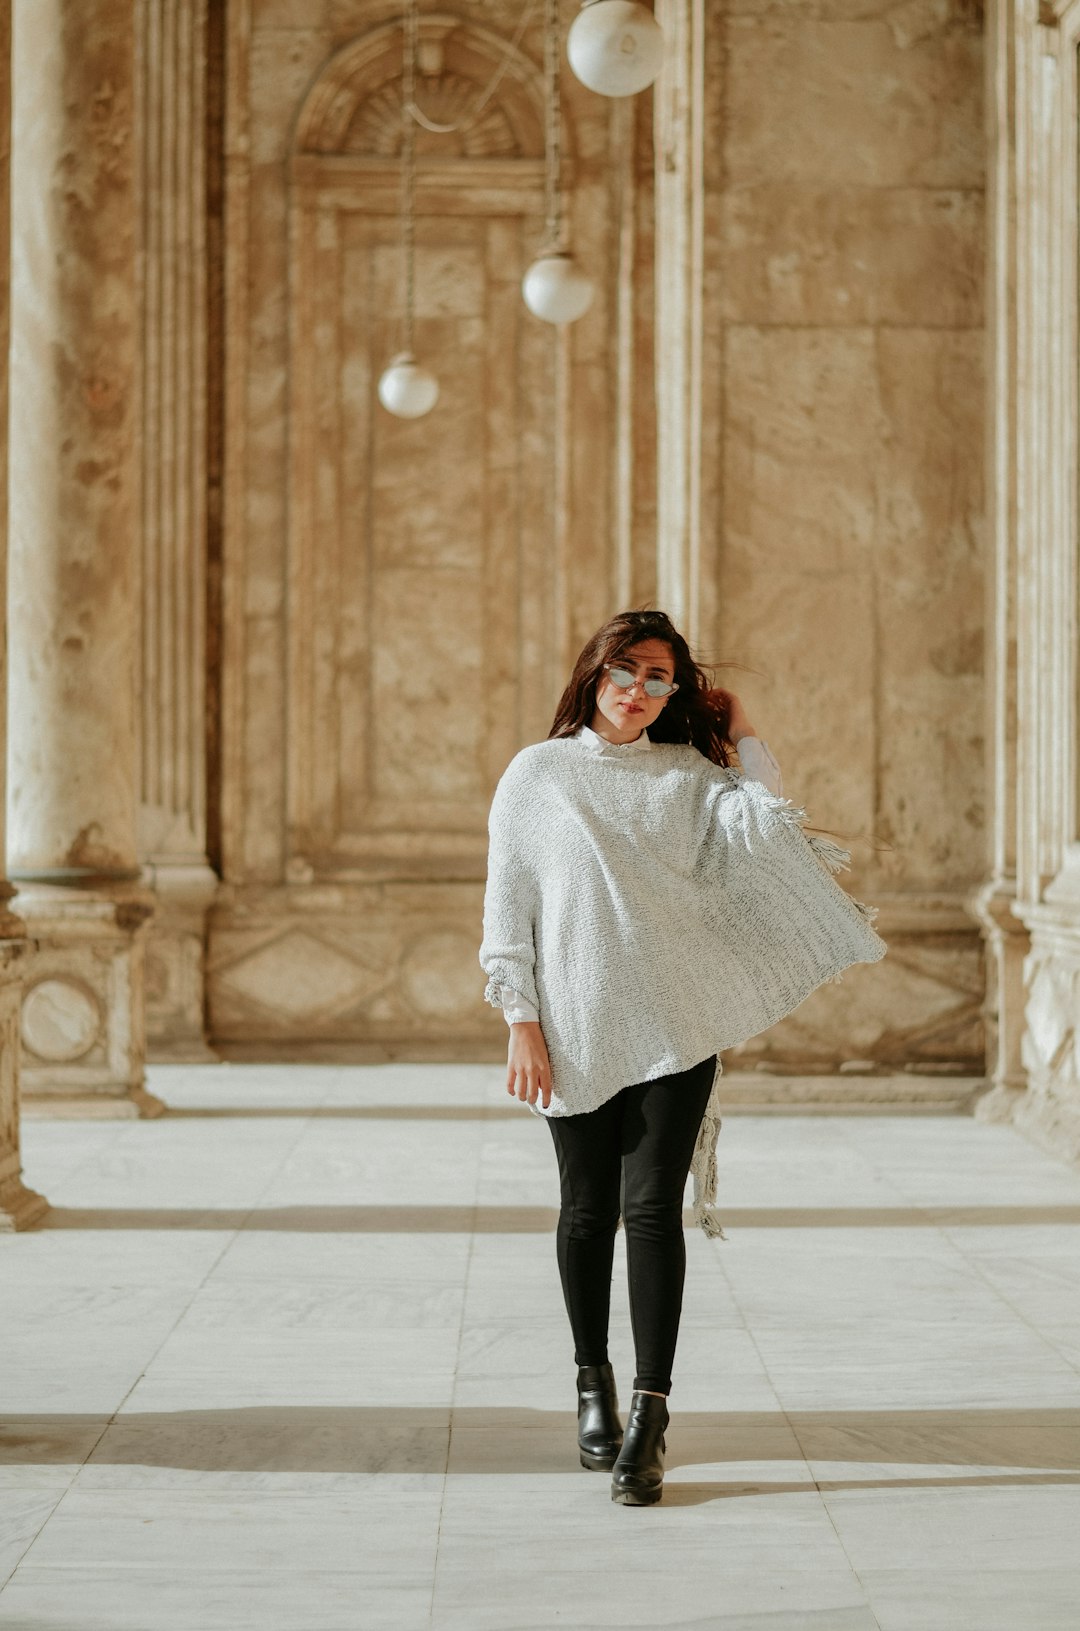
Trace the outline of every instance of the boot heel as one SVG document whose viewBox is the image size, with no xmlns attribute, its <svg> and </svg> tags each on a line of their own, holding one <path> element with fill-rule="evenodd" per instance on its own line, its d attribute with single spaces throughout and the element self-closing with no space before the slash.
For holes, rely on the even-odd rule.
<svg viewBox="0 0 1080 1631">
<path fill-rule="evenodd" d="M 632 1506 L 646 1506 L 658 1503 L 662 1497 L 666 1442 L 665 1429 L 670 1422 L 665 1399 L 662 1395 L 638 1391 L 634 1393 L 622 1446 L 613 1468 L 611 1498 L 614 1503 Z"/>
</svg>

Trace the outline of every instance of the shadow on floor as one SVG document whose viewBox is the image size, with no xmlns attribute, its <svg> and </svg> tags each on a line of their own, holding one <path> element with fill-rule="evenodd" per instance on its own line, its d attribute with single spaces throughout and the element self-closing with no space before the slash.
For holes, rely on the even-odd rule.
<svg viewBox="0 0 1080 1631">
<path fill-rule="evenodd" d="M 166 1230 L 279 1231 L 303 1233 L 544 1233 L 554 1231 L 558 1215 L 555 1207 L 424 1205 L 409 1206 L 377 1205 L 304 1205 L 263 1208 L 51 1208 L 40 1226 L 45 1229 L 92 1230 Z M 988 1227 L 1080 1224 L 1080 1204 L 1013 1205 L 793 1208 L 720 1208 L 724 1230 L 775 1228 L 831 1228 Z M 687 1210 L 684 1221 L 692 1227 L 692 1216 Z"/>
<path fill-rule="evenodd" d="M 347 1104 L 338 1106 L 328 1105 L 312 1107 L 293 1106 L 261 1107 L 239 1106 L 214 1106 L 191 1108 L 168 1107 L 162 1121 L 181 1119 L 326 1119 L 343 1120 L 354 1119 L 388 1121 L 399 1120 L 488 1121 L 520 1117 L 524 1107 L 509 1105 L 453 1105 L 449 1104 L 360 1106 Z"/>
<path fill-rule="evenodd" d="M 560 1475 L 577 1469 L 573 1412 L 519 1408 L 259 1406 L 242 1408 L 129 1413 L 113 1417 L 62 1415 L 0 1418 L 0 1466 L 78 1464 L 257 1474 L 434 1474 Z M 667 1468 L 778 1461 L 787 1474 L 774 1483 L 766 1477 L 669 1484 L 664 1498 L 674 1505 L 738 1496 L 846 1488 L 1080 1484 L 1080 1408 L 1030 1409 L 779 1412 L 677 1412 L 668 1433 Z M 868 1464 L 869 1478 L 791 1478 L 791 1463 L 797 1461 Z M 901 1477 L 875 1476 L 873 1471 L 889 1464 L 928 1470 Z M 957 1474 L 964 1467 L 995 1469 L 986 1476 Z M 947 1465 L 951 1473 L 937 1479 L 930 1468 Z"/>
</svg>

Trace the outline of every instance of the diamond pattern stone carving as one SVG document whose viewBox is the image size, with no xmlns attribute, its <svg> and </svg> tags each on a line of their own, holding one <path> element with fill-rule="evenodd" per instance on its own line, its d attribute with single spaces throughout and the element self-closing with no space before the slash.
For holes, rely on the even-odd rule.
<svg viewBox="0 0 1080 1631">
<path fill-rule="evenodd" d="M 225 971 L 220 976 L 222 983 L 251 1003 L 294 1019 L 324 1014 L 346 1008 L 376 991 L 386 978 L 304 931 L 293 931 L 262 947 Z"/>
</svg>

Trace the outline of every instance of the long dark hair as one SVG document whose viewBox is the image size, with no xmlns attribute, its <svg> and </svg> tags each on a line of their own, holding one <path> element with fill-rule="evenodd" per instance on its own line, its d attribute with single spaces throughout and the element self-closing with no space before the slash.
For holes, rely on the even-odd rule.
<svg viewBox="0 0 1080 1631">
<path fill-rule="evenodd" d="M 648 731 L 652 741 L 691 744 L 716 765 L 730 765 L 730 701 L 728 693 L 713 686 L 703 668 L 696 662 L 687 643 L 665 612 L 649 609 L 624 611 L 612 617 L 589 639 L 578 658 L 557 708 L 548 738 L 571 736 L 583 725 L 590 725 L 595 713 L 597 689 L 605 663 L 613 662 L 637 643 L 654 637 L 670 647 L 675 665 L 674 679 L 679 685 Z"/>
</svg>

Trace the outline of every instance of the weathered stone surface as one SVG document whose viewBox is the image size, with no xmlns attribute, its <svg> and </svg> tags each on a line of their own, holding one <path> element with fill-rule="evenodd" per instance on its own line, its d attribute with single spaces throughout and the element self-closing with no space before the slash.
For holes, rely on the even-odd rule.
<svg viewBox="0 0 1080 1631">
<path fill-rule="evenodd" d="M 224 1040 L 483 1043 L 497 1036 L 462 973 L 484 858 L 484 817 L 492 785 L 517 745 L 542 736 L 579 643 L 614 608 L 662 584 L 707 651 L 759 671 L 726 670 L 779 754 L 793 797 L 856 843 L 855 893 L 909 895 L 894 965 L 821 994 L 793 1031 L 762 1043 L 762 1063 L 797 1055 L 810 1070 L 871 1055 L 875 1068 L 977 1068 L 978 937 L 956 915 L 980 838 L 977 562 L 981 383 L 973 360 L 981 303 L 981 70 L 979 28 L 964 6 L 920 0 L 898 8 L 831 0 L 796 8 L 745 1 L 706 7 L 704 103 L 689 113 L 696 86 L 674 8 L 662 9 L 672 55 L 658 93 L 661 210 L 657 393 L 667 454 L 659 495 L 661 546 L 654 561 L 642 549 L 652 385 L 639 368 L 653 287 L 639 258 L 652 195 L 629 117 L 565 77 L 574 249 L 599 274 L 595 309 L 560 337 L 523 316 L 517 283 L 540 236 L 540 169 L 499 180 L 496 166 L 537 160 L 539 87 L 526 65 L 499 89 L 508 111 L 482 159 L 455 135 L 438 185 L 423 171 L 439 140 L 420 140 L 416 345 L 440 376 L 444 398 L 427 421 L 391 422 L 374 401 L 374 383 L 401 336 L 393 53 L 400 8 L 370 0 L 262 0 L 232 20 L 230 339 L 237 373 L 228 397 L 234 519 L 227 536 L 233 612 L 226 639 L 224 853 L 231 892 L 212 919 L 210 989 L 214 1031 Z M 462 19 L 451 70 L 482 77 L 467 29 L 513 30 L 518 9 L 502 0 Z M 950 901 L 947 932 L 915 902 L 929 890 Z M 394 44 L 365 59 L 361 42 L 384 23 Z M 293 955 L 313 976 L 288 987 Z"/>
<path fill-rule="evenodd" d="M 715 481 L 704 453 L 685 517 L 695 572 L 716 581 L 688 601 L 714 610 L 699 626 L 706 653 L 732 663 L 718 677 L 740 693 L 781 760 L 787 794 L 854 848 L 853 894 L 892 905 L 881 921 L 892 955 L 869 972 L 854 972 L 747 1050 L 763 1067 L 798 1058 L 801 1069 L 845 1067 L 979 1069 L 981 950 L 962 902 L 980 871 L 983 840 L 982 380 L 983 182 L 980 18 L 964 4 L 927 0 L 897 7 L 843 0 L 792 6 L 777 0 L 737 0 L 703 9 L 705 74 L 662 85 L 661 170 L 686 163 L 687 183 L 664 231 L 700 264 L 657 354 L 662 410 L 680 369 L 696 388 L 703 449 L 716 449 L 723 480 Z M 673 31 L 672 72 L 678 72 L 681 10 L 672 4 L 661 12 Z M 694 192 L 693 131 L 719 132 L 695 158 L 706 196 Z M 944 900 L 949 930 L 921 901 Z M 669 466 L 661 461 L 661 515 Z"/>
<path fill-rule="evenodd" d="M 873 338 L 869 332 L 763 330 L 740 327 L 727 335 L 725 509 L 719 655 L 752 671 L 721 670 L 722 681 L 740 693 L 785 768 L 787 790 L 810 809 L 814 822 L 866 835 L 873 830 L 873 675 L 875 656 L 872 557 L 876 501 L 874 466 L 881 435 Z"/>
<path fill-rule="evenodd" d="M 918 187 L 875 188 L 786 182 L 744 186 L 725 192 L 722 201 L 722 295 L 725 317 L 756 324 L 833 325 L 907 325 L 949 329 L 979 326 L 983 319 L 982 191 Z"/>
<path fill-rule="evenodd" d="M 135 106 L 135 9 L 133 1 L 20 0 L 16 8 L 13 141 L 13 208 L 20 225 L 12 285 L 12 393 L 20 408 L 11 425 L 11 735 L 9 809 L 12 870 L 24 885 L 19 902 L 34 941 L 25 965 L 24 1089 L 113 1102 L 121 1114 L 162 1108 L 144 1093 L 143 935 L 152 900 L 139 885 L 136 822 L 136 725 L 140 500 L 138 475 L 139 315 Z"/>
<path fill-rule="evenodd" d="M 11 765 L 9 831 L 11 869 L 23 872 L 76 871 L 129 874 L 135 865 L 135 599 L 138 498 L 135 447 L 137 398 L 137 323 L 133 103 L 134 10 L 132 0 L 99 0 L 87 7 L 64 0 L 20 0 L 15 9 L 13 210 L 20 224 L 13 269 L 12 393 L 20 408 L 11 423 L 11 612 Z"/>
<path fill-rule="evenodd" d="M 230 222 L 227 275 L 231 357 L 226 448 L 230 464 L 223 734 L 228 749 L 222 845 L 232 904 L 212 915 L 209 1003 L 216 1037 L 460 1039 L 497 1037 L 475 960 L 487 804 L 497 775 L 520 744 L 544 735 L 577 645 L 610 610 L 617 549 L 624 592 L 638 593 L 640 517 L 651 490 L 650 391 L 642 384 L 616 420 L 613 379 L 631 380 L 646 336 L 652 282 L 634 271 L 651 191 L 651 151 L 630 122 L 567 76 L 565 145 L 574 249 L 598 276 L 595 309 L 563 337 L 525 313 L 519 280 L 541 242 L 543 216 L 541 35 L 535 23 L 480 122 L 445 142 L 421 132 L 417 199 L 416 348 L 439 374 L 443 396 L 431 418 L 411 425 L 388 417 L 374 399 L 379 374 L 401 343 L 402 293 L 398 200 L 400 7 L 374 0 L 318 6 L 262 5 L 230 15 Z M 421 24 L 430 49 L 418 95 L 442 107 L 451 78 L 468 101 L 485 87 L 521 14 L 504 0 L 448 30 L 440 16 Z M 359 945 L 341 905 L 296 939 L 305 889 L 365 879 L 394 880 L 399 893 L 363 895 L 363 929 L 382 961 Z M 233 935 L 256 897 L 262 929 L 241 948 Z M 288 988 L 291 955 L 325 976 Z M 457 878 L 470 883 L 442 906 L 439 891 Z M 264 891 L 285 877 L 294 890 Z"/>
<path fill-rule="evenodd" d="M 785 12 L 784 16 L 734 17 L 728 22 L 725 112 L 727 180 L 729 186 L 798 181 L 817 189 L 824 183 L 884 187 L 982 188 L 985 164 L 982 131 L 981 39 L 975 30 L 959 29 L 916 39 L 899 38 L 885 21 L 825 21 Z"/>
<path fill-rule="evenodd" d="M 10 328 L 10 252 L 11 0 L 0 0 L 0 1232 L 27 1227 L 38 1221 L 46 1209 L 46 1201 L 22 1183 L 20 1147 L 20 1054 L 18 1034 L 22 965 L 27 948 L 24 925 L 8 904 L 14 891 L 6 876 L 5 804 L 3 796 L 6 782 L 7 694 L 8 418 L 9 411 L 8 368 Z"/>
<path fill-rule="evenodd" d="M 894 848 L 878 857 L 881 877 L 931 889 L 945 877 L 964 890 L 977 881 L 984 869 L 983 608 L 984 554 L 982 472 L 977 450 L 982 428 L 982 335 L 897 330 L 880 333 L 876 352 L 885 433 L 877 463 L 881 482 L 875 565 L 880 674 L 875 829 Z"/>
<path fill-rule="evenodd" d="M 254 891 L 250 886 L 224 897 L 213 910 L 210 986 L 212 1033 L 228 1042 L 259 1041 L 276 1045 L 308 1041 L 400 1043 L 404 1040 L 453 1046 L 472 1043 L 485 1055 L 499 1039 L 505 1047 L 505 1025 L 482 1001 L 483 981 L 475 978 L 478 925 L 482 906 L 482 884 L 432 884 L 318 885 Z"/>
<path fill-rule="evenodd" d="M 1076 614 L 1077 512 L 1076 508 L 1078 232 L 1076 199 L 1080 178 L 1076 136 L 1079 18 L 1055 0 L 1034 12 L 1021 4 L 993 4 L 987 17 L 993 72 L 989 77 L 991 270 L 989 363 L 993 390 L 990 419 L 989 706 L 990 871 L 976 898 L 988 945 L 997 1047 L 991 1062 L 993 1090 L 977 1109 L 987 1119 L 1010 1119 L 1033 1138 L 1072 1160 L 1080 1159 L 1080 830 L 1076 816 L 1080 769 L 1076 679 L 1079 658 Z"/>
</svg>

